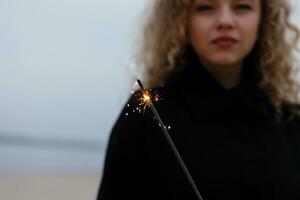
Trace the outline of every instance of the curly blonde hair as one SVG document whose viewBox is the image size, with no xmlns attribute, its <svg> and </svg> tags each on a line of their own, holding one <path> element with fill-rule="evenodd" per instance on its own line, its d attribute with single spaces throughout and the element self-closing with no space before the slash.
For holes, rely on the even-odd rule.
<svg viewBox="0 0 300 200">
<path fill-rule="evenodd" d="M 269 96 L 272 102 L 279 114 L 281 113 L 283 107 L 287 105 L 297 105 L 299 102 L 298 96 L 299 92 L 299 84 L 293 79 L 292 75 L 295 69 L 293 55 L 293 50 L 297 50 L 297 44 L 300 36 L 300 32 L 296 25 L 290 22 L 291 7 L 288 0 L 261 0 L 261 9 L 262 13 L 258 37 L 258 41 L 252 51 L 256 50 L 254 60 L 258 62 L 256 64 L 262 75 L 260 86 Z M 196 0 L 154 0 L 153 9 L 144 27 L 141 46 L 137 53 L 137 60 L 138 66 L 142 66 L 145 81 L 148 87 L 156 87 L 164 83 L 171 74 L 175 72 L 187 62 L 185 55 L 187 48 L 187 35 L 186 28 L 188 15 L 190 7 Z M 291 106 L 291 112 L 300 116 L 298 106 Z"/>
</svg>

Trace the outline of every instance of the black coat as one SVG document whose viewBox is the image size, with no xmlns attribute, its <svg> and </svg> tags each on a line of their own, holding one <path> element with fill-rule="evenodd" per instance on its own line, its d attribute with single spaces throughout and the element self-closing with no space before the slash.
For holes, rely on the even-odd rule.
<svg viewBox="0 0 300 200">
<path fill-rule="evenodd" d="M 287 108 L 282 121 L 275 117 L 273 108 L 268 97 L 258 86 L 259 74 L 252 67 L 244 67 L 242 71 L 242 79 L 239 85 L 231 89 L 225 89 L 201 66 L 190 65 L 178 76 L 174 78 L 164 87 L 156 91 L 163 99 L 155 103 L 156 108 L 167 126 L 171 126 L 170 135 L 190 172 L 204 200 L 221 200 L 225 199 L 238 200 L 264 200 L 268 199 L 277 200 L 300 200 L 300 117 L 293 117 Z M 102 179 L 97 200 L 119 200 L 123 199 L 138 200 L 196 200 L 196 197 L 162 132 L 149 108 L 142 115 L 135 110 L 138 105 L 137 96 L 133 95 L 126 104 L 111 134 L 107 151 Z"/>
</svg>

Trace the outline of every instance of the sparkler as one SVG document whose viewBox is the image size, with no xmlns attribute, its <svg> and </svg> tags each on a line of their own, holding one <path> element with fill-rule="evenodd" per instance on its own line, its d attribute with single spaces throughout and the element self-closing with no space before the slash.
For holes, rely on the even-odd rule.
<svg viewBox="0 0 300 200">
<path fill-rule="evenodd" d="M 141 100 L 144 105 L 149 107 L 153 113 L 156 119 L 166 138 L 178 161 L 186 176 L 196 195 L 199 200 L 203 200 L 203 199 L 188 170 L 177 149 L 170 136 L 166 127 L 160 117 L 155 107 L 152 102 L 151 95 L 149 91 L 145 89 L 141 81 L 138 78 L 137 82 L 140 87 L 142 91 L 142 96 L 140 100 Z"/>
</svg>

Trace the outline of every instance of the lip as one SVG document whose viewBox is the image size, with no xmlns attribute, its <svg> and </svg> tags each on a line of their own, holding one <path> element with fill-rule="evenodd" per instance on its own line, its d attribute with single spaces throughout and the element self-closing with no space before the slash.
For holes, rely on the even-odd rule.
<svg viewBox="0 0 300 200">
<path fill-rule="evenodd" d="M 217 45 L 221 47 L 229 47 L 235 44 L 236 42 L 237 44 L 237 40 L 235 38 L 228 36 L 222 36 L 215 38 L 212 42 L 212 43 Z"/>
</svg>

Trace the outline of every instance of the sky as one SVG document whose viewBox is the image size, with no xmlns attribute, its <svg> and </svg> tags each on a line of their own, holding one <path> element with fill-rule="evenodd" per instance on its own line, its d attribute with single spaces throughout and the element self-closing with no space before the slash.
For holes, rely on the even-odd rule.
<svg viewBox="0 0 300 200">
<path fill-rule="evenodd" d="M 93 0 L 0 0 L 0 125 L 0 170 L 70 170 L 99 169 L 102 165 L 109 133 L 131 91 L 135 74 L 132 69 L 134 51 L 143 21 L 147 13 L 146 0 L 113 1 Z M 299 1 L 295 1 L 295 7 L 296 13 L 293 17 L 294 21 L 299 21 L 300 17 L 299 13 L 300 7 Z"/>
<path fill-rule="evenodd" d="M 36 168 L 40 165 L 51 168 L 51 158 L 75 156 L 83 151 L 88 158 L 94 153 L 93 159 L 99 164 L 111 129 L 123 105 L 127 99 L 132 86 L 132 78 L 134 73 L 131 69 L 139 28 L 142 22 L 141 18 L 144 14 L 144 7 L 145 1 L 141 0 L 120 1 L 84 0 L 0 0 L 0 127 L 0 157 L 8 159 L 0 159 L 0 169 L 9 169 L 24 166 L 26 169 L 32 167 Z M 38 163 L 35 158 L 43 157 L 43 155 L 49 155 L 48 159 L 43 160 L 44 164 Z M 27 157 L 31 163 L 25 162 Z M 68 155 L 63 156 L 66 150 Z"/>
</svg>

